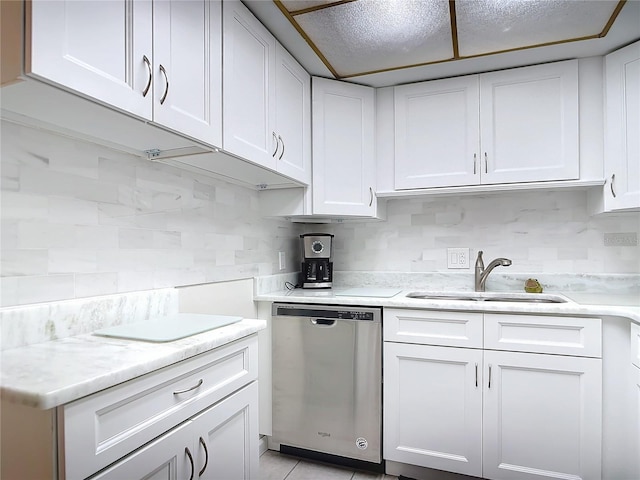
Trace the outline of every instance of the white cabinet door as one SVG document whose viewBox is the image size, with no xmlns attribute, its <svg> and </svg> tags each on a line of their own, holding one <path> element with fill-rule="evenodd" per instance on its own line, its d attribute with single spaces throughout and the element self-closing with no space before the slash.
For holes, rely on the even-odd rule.
<svg viewBox="0 0 640 480">
<path fill-rule="evenodd" d="M 165 434 L 138 450 L 134 452 L 92 478 L 96 480 L 180 480 L 194 477 L 195 469 L 191 432 L 191 423 L 187 422 Z"/>
<path fill-rule="evenodd" d="M 313 190 L 313 214 L 368 216 L 375 215 L 376 208 L 375 193 L 375 163 L 374 134 L 375 130 L 374 107 L 374 88 L 314 77 L 312 84 Z"/>
<path fill-rule="evenodd" d="M 154 2 L 153 10 L 154 42 L 153 69 L 154 83 L 153 87 L 154 107 L 153 117 L 155 122 L 177 131 L 218 147 L 222 147 L 222 62 L 221 3 L 216 1 L 200 0 L 163 0 Z"/>
<path fill-rule="evenodd" d="M 275 96 L 275 58 L 276 40 L 240 1 L 224 1 L 223 8 L 223 118 L 224 123 L 223 148 L 229 152 L 276 171 L 276 159 L 277 137 L 274 138 L 275 110 L 273 104 Z"/>
<path fill-rule="evenodd" d="M 640 208 L 640 134 L 640 64 L 640 41 L 606 56 L 606 103 L 605 138 L 605 173 L 607 180 L 605 187 L 605 209 L 610 211 L 619 209 Z"/>
<path fill-rule="evenodd" d="M 35 0 L 26 4 L 27 28 L 25 55 L 25 73 L 49 81 L 135 115 L 148 119 L 152 118 L 151 82 L 152 56 L 152 0 L 133 1 L 129 0 L 99 1 L 57 1 Z"/>
<path fill-rule="evenodd" d="M 484 351 L 483 477 L 491 479 L 565 479 L 569 478 L 596 479 L 601 478 L 601 441 L 602 403 L 601 360 L 554 355 Z"/>
<path fill-rule="evenodd" d="M 482 477 L 482 383 L 481 372 L 482 350 L 429 346 L 384 342 L 384 425 L 383 457 L 388 460 Z"/>
<path fill-rule="evenodd" d="M 402 189 L 477 184 L 481 181 L 478 163 L 479 141 L 479 104 L 478 75 L 433 81 L 394 87 L 395 121 L 395 189 Z"/>
<path fill-rule="evenodd" d="M 308 185 L 311 183 L 311 116 L 310 105 L 311 101 L 310 84 L 310 76 L 299 64 L 281 45 L 277 43 L 276 50 L 276 95 L 275 99 L 276 119 L 276 127 L 275 131 L 278 141 L 276 154 L 278 171 Z"/>
<path fill-rule="evenodd" d="M 195 440 L 198 444 L 198 454 L 196 464 L 196 470 L 199 474 L 197 478 L 208 480 L 240 480 L 257 479 L 259 475 L 258 468 L 258 385 L 256 381 L 248 386 L 193 418 Z"/>
<path fill-rule="evenodd" d="M 569 61 L 488 73 L 480 76 L 481 172 L 483 184 L 579 179 L 578 126 L 578 60 Z"/>
<path fill-rule="evenodd" d="M 632 425 L 632 450 L 633 454 L 631 458 L 634 458 L 633 466 L 635 475 L 632 478 L 640 478 L 640 368 L 632 365 L 631 368 L 631 387 L 633 392 L 632 413 L 631 417 Z"/>
</svg>

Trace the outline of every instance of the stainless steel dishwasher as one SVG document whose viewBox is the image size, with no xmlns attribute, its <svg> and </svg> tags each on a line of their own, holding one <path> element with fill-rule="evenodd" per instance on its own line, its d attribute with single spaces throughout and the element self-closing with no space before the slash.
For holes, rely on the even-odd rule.
<svg viewBox="0 0 640 480">
<path fill-rule="evenodd" d="M 381 421 L 382 409 L 381 386 L 382 381 L 381 358 L 381 308 L 347 306 L 274 303 L 272 308 L 273 428 L 272 440 L 280 444 L 280 452 L 314 457 L 340 463 L 358 465 L 365 462 L 381 465 Z M 371 465 L 363 468 L 376 469 Z M 314 454 L 325 454 L 328 458 Z"/>
</svg>

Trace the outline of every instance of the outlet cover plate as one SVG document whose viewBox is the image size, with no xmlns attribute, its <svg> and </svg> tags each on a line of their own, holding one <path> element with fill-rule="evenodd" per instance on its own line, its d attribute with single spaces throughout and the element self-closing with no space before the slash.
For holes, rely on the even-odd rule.
<svg viewBox="0 0 640 480">
<path fill-rule="evenodd" d="M 447 268 L 452 269 L 469 269 L 469 258 L 470 248 L 447 248 Z"/>
<path fill-rule="evenodd" d="M 604 246 L 637 246 L 638 242 L 637 233 L 633 232 L 627 233 L 604 233 Z"/>
</svg>

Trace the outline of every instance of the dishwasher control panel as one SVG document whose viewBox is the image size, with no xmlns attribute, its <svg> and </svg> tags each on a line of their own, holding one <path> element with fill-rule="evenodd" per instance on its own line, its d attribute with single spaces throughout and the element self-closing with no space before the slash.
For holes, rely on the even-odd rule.
<svg viewBox="0 0 640 480">
<path fill-rule="evenodd" d="M 380 309 L 376 308 L 338 306 L 318 305 L 282 304 L 274 304 L 272 314 L 276 316 L 303 317 L 320 318 L 346 320 L 379 321 L 380 317 Z"/>
</svg>

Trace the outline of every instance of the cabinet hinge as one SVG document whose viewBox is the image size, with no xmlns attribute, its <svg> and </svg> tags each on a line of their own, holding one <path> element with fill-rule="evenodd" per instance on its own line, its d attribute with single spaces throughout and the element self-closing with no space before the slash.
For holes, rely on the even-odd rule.
<svg viewBox="0 0 640 480">
<path fill-rule="evenodd" d="M 146 150 L 143 152 L 147 155 L 147 159 L 151 160 L 156 158 L 160 156 L 162 152 L 161 151 L 160 149 L 148 149 L 150 150 Z"/>
</svg>

